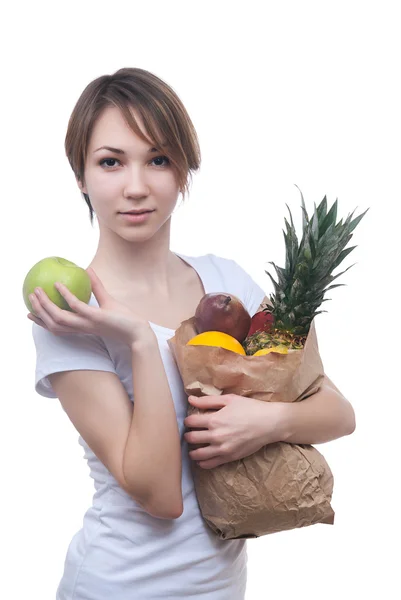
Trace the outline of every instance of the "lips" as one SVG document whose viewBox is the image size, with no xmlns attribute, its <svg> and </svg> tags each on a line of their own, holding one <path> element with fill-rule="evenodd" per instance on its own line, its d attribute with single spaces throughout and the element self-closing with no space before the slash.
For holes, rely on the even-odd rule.
<svg viewBox="0 0 401 600">
<path fill-rule="evenodd" d="M 152 210 L 148 209 L 150 210 L 133 211 L 129 211 L 121 213 L 122 214 L 129 214 L 138 215 L 147 213 L 152 212 L 154 211 Z"/>
</svg>

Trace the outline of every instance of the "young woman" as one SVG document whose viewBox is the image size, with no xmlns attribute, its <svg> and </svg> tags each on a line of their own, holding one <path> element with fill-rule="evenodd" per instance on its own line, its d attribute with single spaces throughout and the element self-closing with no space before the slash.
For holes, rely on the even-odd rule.
<svg viewBox="0 0 401 600">
<path fill-rule="evenodd" d="M 167 342 L 182 321 L 192 316 L 203 294 L 222 290 L 239 296 L 252 316 L 266 299 L 263 291 L 235 261 L 209 254 L 195 258 L 170 251 L 170 222 L 179 194 L 186 195 L 191 174 L 200 167 L 200 152 L 195 128 L 177 94 L 162 80 L 143 69 L 127 68 L 92 81 L 83 92 L 72 113 L 66 136 L 66 154 L 89 209 L 91 222 L 95 213 L 100 227 L 98 248 L 88 268 L 93 294 L 88 305 L 81 302 L 63 286 L 57 287 L 74 311 L 60 310 L 40 288 L 33 298 L 33 336 L 37 352 L 35 390 L 43 396 L 57 398 L 78 432 L 95 486 L 92 506 L 85 513 L 83 525 L 70 542 L 56 600 L 144 600 L 194 598 L 201 600 L 244 600 L 246 581 L 246 540 L 219 540 L 204 522 L 198 507 L 191 472 L 191 459 L 207 469 L 251 454 L 267 443 L 284 440 L 296 443 L 318 443 L 349 434 L 354 428 L 353 408 L 326 376 L 320 392 L 293 407 L 247 399 L 246 416 L 240 396 L 205 397 L 203 406 L 220 410 L 220 427 L 213 426 L 209 414 L 186 417 L 188 400 Z M 233 441 L 228 452 L 222 441 L 222 430 Z M 205 447 L 189 452 L 188 443 L 208 443 Z M 185 426 L 200 430 L 185 433 Z"/>
</svg>

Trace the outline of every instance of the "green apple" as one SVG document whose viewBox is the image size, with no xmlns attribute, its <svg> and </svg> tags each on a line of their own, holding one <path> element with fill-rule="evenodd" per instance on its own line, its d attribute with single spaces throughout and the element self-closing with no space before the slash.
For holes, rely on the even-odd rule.
<svg viewBox="0 0 401 600">
<path fill-rule="evenodd" d="M 60 257 L 53 256 L 45 258 L 38 262 L 30 269 L 25 278 L 23 285 L 23 300 L 30 313 L 36 314 L 29 299 L 29 295 L 34 292 L 36 287 L 42 288 L 52 302 L 62 309 L 72 311 L 67 302 L 54 286 L 54 283 L 59 282 L 63 283 L 70 291 L 74 295 L 83 302 L 88 303 L 92 294 L 91 281 L 89 275 L 86 270 L 78 266 L 74 263 Z"/>
</svg>

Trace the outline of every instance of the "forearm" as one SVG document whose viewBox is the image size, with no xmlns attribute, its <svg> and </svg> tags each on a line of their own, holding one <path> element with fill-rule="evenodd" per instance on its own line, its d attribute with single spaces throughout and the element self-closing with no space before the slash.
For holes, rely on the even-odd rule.
<svg viewBox="0 0 401 600">
<path fill-rule="evenodd" d="M 299 444 L 316 444 L 328 442 L 352 433 L 355 428 L 355 415 L 351 405 L 326 376 L 320 390 L 311 396 L 299 402 L 285 403 L 280 403 L 282 415 L 281 422 L 281 438 L 284 442 Z"/>
<path fill-rule="evenodd" d="M 147 499 L 148 507 L 155 512 L 155 516 L 179 513 L 182 508 L 182 491 L 181 487 L 182 465 L 179 429 L 174 405 L 156 337 L 150 337 L 135 343 L 131 346 L 134 401 L 134 412 L 125 452 L 124 473 L 129 483 L 138 490 L 140 484 L 140 496 Z"/>
</svg>

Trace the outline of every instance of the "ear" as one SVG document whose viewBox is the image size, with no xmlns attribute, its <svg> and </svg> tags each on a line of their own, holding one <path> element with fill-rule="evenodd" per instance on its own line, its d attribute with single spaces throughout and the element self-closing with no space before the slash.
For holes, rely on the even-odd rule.
<svg viewBox="0 0 401 600">
<path fill-rule="evenodd" d="M 80 179 L 76 178 L 77 184 L 81 192 L 87 194 L 87 190 L 85 184 Z"/>
</svg>

